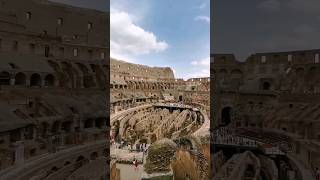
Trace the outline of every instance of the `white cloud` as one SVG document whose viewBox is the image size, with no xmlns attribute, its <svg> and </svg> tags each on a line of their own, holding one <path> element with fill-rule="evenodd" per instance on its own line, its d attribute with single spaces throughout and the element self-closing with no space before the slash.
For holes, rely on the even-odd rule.
<svg viewBox="0 0 320 180">
<path fill-rule="evenodd" d="M 203 21 L 209 23 L 210 23 L 210 18 L 207 16 L 198 16 L 193 19 L 196 21 Z"/>
<path fill-rule="evenodd" d="M 185 78 L 184 76 L 185 81 L 187 79 L 193 78 L 197 78 L 210 77 L 210 70 L 209 68 L 207 69 L 200 69 L 195 72 L 188 74 Z"/>
<path fill-rule="evenodd" d="M 266 0 L 264 1 L 259 4 L 258 3 L 258 8 L 268 11 L 279 11 L 280 9 L 280 2 L 277 0 Z"/>
<path fill-rule="evenodd" d="M 135 24 L 131 15 L 125 12 L 122 12 L 112 9 L 110 16 L 110 46 L 111 56 L 116 58 L 123 57 L 132 57 L 139 55 L 148 54 L 152 52 L 160 52 L 165 50 L 168 48 L 168 44 L 164 41 L 159 41 L 156 36 L 156 35 L 151 32 L 145 30 L 141 27 Z"/>
<path fill-rule="evenodd" d="M 200 66 L 209 66 L 210 64 L 210 57 L 209 57 L 202 59 L 193 61 L 192 60 L 191 65 Z"/>
<path fill-rule="evenodd" d="M 193 67 L 193 73 L 189 74 L 188 77 L 189 78 L 206 77 L 210 77 L 210 57 L 207 57 L 205 58 L 193 61 L 190 63 Z"/>
<path fill-rule="evenodd" d="M 205 3 L 203 3 L 197 7 L 200 9 L 202 9 L 206 7 L 208 5 Z"/>
</svg>

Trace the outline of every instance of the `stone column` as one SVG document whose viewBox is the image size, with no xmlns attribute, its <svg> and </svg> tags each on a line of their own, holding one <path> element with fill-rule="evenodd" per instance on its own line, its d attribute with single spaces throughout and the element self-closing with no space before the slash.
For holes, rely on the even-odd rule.
<svg viewBox="0 0 320 180">
<path fill-rule="evenodd" d="M 26 79 L 26 86 L 30 87 L 31 83 L 30 82 L 30 77 L 29 75 Z"/>
<path fill-rule="evenodd" d="M 10 85 L 15 85 L 15 78 L 13 77 L 11 77 L 10 81 Z"/>
<path fill-rule="evenodd" d="M 24 155 L 25 148 L 24 147 L 24 142 L 22 141 L 18 141 L 14 143 L 15 155 L 15 162 L 13 163 L 18 164 L 19 164 L 23 163 L 25 158 Z"/>
</svg>

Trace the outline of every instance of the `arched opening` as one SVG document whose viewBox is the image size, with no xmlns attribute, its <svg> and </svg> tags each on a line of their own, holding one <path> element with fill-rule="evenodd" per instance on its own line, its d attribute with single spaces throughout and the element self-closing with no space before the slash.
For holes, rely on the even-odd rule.
<svg viewBox="0 0 320 180">
<path fill-rule="evenodd" d="M 0 75 L 0 85 L 10 85 L 10 74 L 9 73 L 4 71 L 5 72 L 1 72 Z"/>
<path fill-rule="evenodd" d="M 64 166 L 66 166 L 72 163 L 70 161 L 66 161 L 64 164 Z"/>
<path fill-rule="evenodd" d="M 75 166 L 76 169 L 79 168 L 88 162 L 89 160 L 85 158 L 81 155 L 76 159 L 76 165 L 75 163 L 76 168 Z"/>
<path fill-rule="evenodd" d="M 65 121 L 67 122 L 63 122 L 61 125 L 61 129 L 66 132 L 69 133 L 67 132 L 71 132 L 72 122 L 70 121 Z"/>
<path fill-rule="evenodd" d="M 85 121 L 85 125 L 84 123 L 85 128 L 92 128 L 93 126 L 94 120 L 92 119 L 88 119 Z"/>
<path fill-rule="evenodd" d="M 79 156 L 76 160 L 76 162 L 79 162 L 85 159 L 83 156 Z"/>
<path fill-rule="evenodd" d="M 55 79 L 53 75 L 52 74 L 48 74 L 45 78 L 45 86 L 54 86 L 54 83 Z"/>
<path fill-rule="evenodd" d="M 269 82 L 264 82 L 263 85 L 263 90 L 270 90 L 271 85 L 270 84 Z"/>
<path fill-rule="evenodd" d="M 52 126 L 51 131 L 51 132 L 55 134 L 56 133 L 59 131 L 60 126 L 60 122 L 59 121 L 55 121 Z"/>
<path fill-rule="evenodd" d="M 98 153 L 96 152 L 94 152 L 90 154 L 90 160 L 96 160 L 98 156 Z"/>
<path fill-rule="evenodd" d="M 58 168 L 55 166 L 51 168 L 52 173 L 53 172 L 58 171 Z"/>
<path fill-rule="evenodd" d="M 15 77 L 15 85 L 22 85 L 22 86 L 26 85 L 26 75 L 23 73 L 17 73 Z"/>
<path fill-rule="evenodd" d="M 183 101 L 183 96 L 181 94 L 179 97 L 179 101 Z"/>
<path fill-rule="evenodd" d="M 40 127 L 41 131 L 41 135 L 42 137 L 46 137 L 47 135 L 49 124 L 45 122 L 42 122 L 41 125 L 41 129 Z"/>
<path fill-rule="evenodd" d="M 93 79 L 93 77 L 89 74 L 89 70 L 87 66 L 81 63 L 76 63 L 79 69 L 81 70 L 82 74 L 82 79 L 83 83 L 82 81 L 84 87 L 86 88 L 90 88 L 90 87 L 94 86 Z"/>
<path fill-rule="evenodd" d="M 255 171 L 254 166 L 252 164 L 248 164 L 245 172 L 245 176 L 246 178 L 250 178 L 254 177 Z"/>
<path fill-rule="evenodd" d="M 226 126 L 231 123 L 231 107 L 226 107 L 222 109 L 221 116 L 221 126 Z"/>
<path fill-rule="evenodd" d="M 104 149 L 102 153 L 104 157 L 107 157 L 108 155 L 108 149 Z"/>
<path fill-rule="evenodd" d="M 33 86 L 41 86 L 41 76 L 39 74 L 35 73 L 36 74 L 32 74 L 30 80 L 30 85 Z"/>
<path fill-rule="evenodd" d="M 103 127 L 105 123 L 103 122 L 106 121 L 102 118 L 99 118 L 95 120 L 95 127 L 100 128 L 102 128 Z"/>
</svg>

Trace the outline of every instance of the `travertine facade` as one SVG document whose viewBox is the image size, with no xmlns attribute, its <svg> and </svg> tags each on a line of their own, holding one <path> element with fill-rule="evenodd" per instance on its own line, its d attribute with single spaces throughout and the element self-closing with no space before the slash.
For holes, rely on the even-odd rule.
<svg viewBox="0 0 320 180">
<path fill-rule="evenodd" d="M 251 55 L 245 62 L 238 62 L 232 54 L 214 54 L 211 58 L 211 67 L 212 81 L 214 81 L 212 92 L 212 103 L 213 129 L 218 129 L 225 125 L 236 132 L 237 137 L 247 137 L 276 147 L 286 154 L 285 163 L 288 167 L 289 171 L 294 171 L 297 179 L 309 179 L 311 173 L 315 168 L 320 166 L 319 136 L 320 120 L 319 102 L 320 84 L 320 71 L 319 60 L 320 50 L 307 50 L 300 51 L 273 53 L 259 53 Z M 278 170 L 284 170 L 277 166 Z"/>
<path fill-rule="evenodd" d="M 105 92 L 107 81 L 107 60 L 109 52 L 108 46 L 109 40 L 108 28 L 109 17 L 108 13 L 88 9 L 73 7 L 44 0 L 1 0 L 0 5 L 0 105 L 0 144 L 1 148 L 0 157 L 0 179 L 64 179 L 80 177 L 91 179 L 98 179 L 106 175 L 106 160 L 103 156 L 107 154 L 108 150 L 106 146 L 107 124 L 106 96 Z M 85 174 L 82 170 L 83 168 L 101 167 Z"/>
</svg>

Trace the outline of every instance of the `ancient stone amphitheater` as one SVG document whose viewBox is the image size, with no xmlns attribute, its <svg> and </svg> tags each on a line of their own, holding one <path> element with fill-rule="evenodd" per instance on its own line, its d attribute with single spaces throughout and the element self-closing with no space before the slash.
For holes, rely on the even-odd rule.
<svg viewBox="0 0 320 180">
<path fill-rule="evenodd" d="M 210 122 L 209 117 L 210 97 L 209 99 L 210 85 L 210 78 L 195 78 L 187 80 L 179 79 L 175 79 L 171 68 L 165 67 L 152 67 L 130 63 L 114 59 L 111 59 L 110 67 L 111 67 L 110 81 L 111 103 L 111 132 L 110 136 L 113 141 L 122 141 L 132 145 L 143 143 L 151 144 L 145 159 L 142 158 L 144 169 L 140 179 L 166 178 L 171 179 L 208 179 L 210 170 L 209 165 L 210 156 L 209 129 Z M 119 177 L 121 169 L 117 169 L 117 163 L 128 161 L 130 164 L 132 159 L 122 157 L 111 149 L 111 155 L 114 162 L 111 174 L 111 179 L 118 179 L 125 180 Z"/>
<path fill-rule="evenodd" d="M 108 113 L 105 107 L 108 101 L 105 93 L 107 78 L 108 38 L 108 23 L 109 17 L 108 13 L 87 9 L 74 7 L 42 0 L 1 0 L 0 5 L 0 130 L 0 180 L 24 180 L 31 179 L 35 180 L 88 179 L 102 179 L 107 177 L 107 162 L 106 157 L 109 151 L 107 144 L 107 133 Z"/>
<path fill-rule="evenodd" d="M 238 61 L 233 54 L 214 54 L 211 58 L 211 72 L 213 85 L 211 89 L 212 97 L 212 147 L 213 179 L 256 179 L 264 179 L 269 180 L 284 179 L 310 180 L 315 179 L 314 174 L 315 167 L 320 167 L 320 113 L 319 109 L 320 91 L 320 73 L 319 58 L 320 50 L 298 51 L 274 53 L 259 53 L 251 55 L 243 62 Z"/>
</svg>

